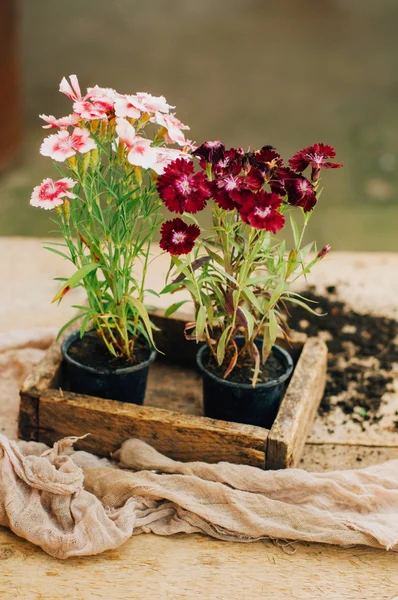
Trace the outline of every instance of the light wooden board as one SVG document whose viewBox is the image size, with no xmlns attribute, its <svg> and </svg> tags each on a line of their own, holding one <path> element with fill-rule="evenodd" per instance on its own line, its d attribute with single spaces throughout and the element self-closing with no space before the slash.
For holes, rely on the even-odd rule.
<svg viewBox="0 0 398 600">
<path fill-rule="evenodd" d="M 199 597 L 209 600 L 248 600 L 272 598 L 278 600 L 390 600 L 398 596 L 398 555 L 372 549 L 360 548 L 342 549 L 314 544 L 295 544 L 296 553 L 291 555 L 270 543 L 239 544 L 219 542 L 198 535 L 163 538 L 147 535 L 136 537 L 119 549 L 97 557 L 61 562 L 47 556 L 39 549 L 0 527 L 0 600 L 65 600 L 123 599 L 146 600 L 192 600 Z M 44 253 L 38 240 L 0 239 L 0 253 L 9 260 L 0 262 L 0 280 L 8 282 L 0 304 L 0 331 L 12 330 L 17 324 L 20 328 L 48 325 L 61 325 L 72 311 L 64 301 L 59 308 L 48 305 L 55 287 L 50 278 L 65 272 L 65 265 L 57 256 Z M 331 259 L 321 262 L 309 280 L 322 287 L 340 281 L 339 288 L 344 299 L 367 311 L 372 303 L 380 313 L 397 314 L 398 282 L 398 255 L 334 253 Z M 354 468 L 398 457 L 398 448 L 384 447 L 380 439 L 378 448 L 329 444 L 306 444 L 300 466 L 312 470 Z"/>
<path fill-rule="evenodd" d="M 199 597 L 208 600 L 260 600 L 264 599 L 287 600 L 391 600 L 398 592 L 397 556 L 382 551 L 357 548 L 350 550 L 331 548 L 317 544 L 295 544 L 295 554 L 287 553 L 293 549 L 289 546 L 285 552 L 268 541 L 244 544 L 215 541 L 199 535 L 182 535 L 166 538 L 144 535 L 132 538 L 123 547 L 96 557 L 73 559 L 64 562 L 48 557 L 39 549 L 3 530 L 0 534 L 0 596 L 2 600 L 100 600 L 131 600 L 194 600 Z"/>
</svg>

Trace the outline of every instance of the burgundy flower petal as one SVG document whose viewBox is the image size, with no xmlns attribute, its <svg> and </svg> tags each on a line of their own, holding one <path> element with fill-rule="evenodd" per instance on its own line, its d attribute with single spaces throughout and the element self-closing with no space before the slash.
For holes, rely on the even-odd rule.
<svg viewBox="0 0 398 600">
<path fill-rule="evenodd" d="M 161 228 L 161 239 L 159 244 L 162 249 L 174 255 L 188 254 L 194 247 L 196 238 L 200 235 L 200 230 L 198 226 L 194 224 L 187 225 L 186 223 L 179 218 L 164 222 Z"/>
<path fill-rule="evenodd" d="M 217 203 L 219 207 L 225 210 L 233 210 L 237 208 L 237 204 L 225 190 L 220 190 L 216 189 L 213 195 L 214 201 Z"/>
<path fill-rule="evenodd" d="M 197 157 L 203 159 L 206 163 L 211 162 L 209 163 L 215 164 L 224 159 L 225 147 L 220 141 L 207 141 L 198 147 L 192 154 Z"/>
<path fill-rule="evenodd" d="M 283 227 L 284 223 L 284 216 L 277 211 L 283 201 L 277 194 L 260 191 L 257 193 L 251 193 L 251 196 L 247 198 L 245 202 L 239 210 L 242 220 L 246 223 L 257 229 L 263 229 L 275 233 Z"/>
<path fill-rule="evenodd" d="M 321 168 L 338 168 L 344 165 L 337 163 L 331 163 L 326 160 L 330 158 L 334 158 L 336 154 L 333 146 L 317 143 L 312 146 L 303 149 L 296 153 L 289 161 L 290 166 L 295 172 L 302 173 L 310 165 L 312 169 L 312 177 L 313 181 L 317 180 L 319 176 L 319 172 Z"/>
<path fill-rule="evenodd" d="M 157 188 L 159 195 L 169 210 L 181 214 L 185 212 L 193 214 L 205 208 L 206 202 L 211 195 L 210 185 L 204 172 L 194 173 L 194 167 L 192 161 L 179 158 L 169 164 L 165 169 L 163 174 L 159 176 L 157 183 Z"/>
<path fill-rule="evenodd" d="M 314 207 L 317 201 L 315 189 L 311 182 L 303 176 L 298 176 L 285 182 L 289 203 L 294 206 L 301 206 L 305 212 L 311 211 Z"/>
</svg>

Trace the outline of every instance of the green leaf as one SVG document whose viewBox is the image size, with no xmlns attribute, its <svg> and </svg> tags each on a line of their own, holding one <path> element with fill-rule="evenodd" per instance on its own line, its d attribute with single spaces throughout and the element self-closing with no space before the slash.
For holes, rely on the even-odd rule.
<svg viewBox="0 0 398 600">
<path fill-rule="evenodd" d="M 72 261 L 72 258 L 65 253 L 58 250 L 57 249 L 46 246 L 44 246 L 44 250 L 45 249 L 56 254 L 69 261 Z"/>
<path fill-rule="evenodd" d="M 153 346 L 156 348 L 153 337 L 151 324 L 148 313 L 146 309 L 142 303 L 136 298 L 130 296 L 129 301 L 138 312 L 145 326 L 146 331 Z"/>
<path fill-rule="evenodd" d="M 52 303 L 62 299 L 62 298 L 69 290 L 73 288 L 83 279 L 91 272 L 95 270 L 99 267 L 99 263 L 90 263 L 83 266 L 70 277 L 61 288 L 53 299 Z"/>
<path fill-rule="evenodd" d="M 183 305 L 188 302 L 190 301 L 188 300 L 182 300 L 171 305 L 167 308 L 164 314 L 165 317 L 169 317 L 174 313 Z"/>
<path fill-rule="evenodd" d="M 293 235 L 295 247 L 297 250 L 299 246 L 300 237 L 297 225 L 294 218 L 293 218 L 292 214 L 289 215 L 290 219 L 290 222 L 293 234 Z"/>
<path fill-rule="evenodd" d="M 296 298 L 288 297 L 283 298 L 287 301 L 302 307 L 303 308 L 312 314 L 319 317 L 324 316 L 328 313 L 319 313 L 314 310 L 310 307 L 304 302 L 301 301 Z"/>
<path fill-rule="evenodd" d="M 92 317 L 92 315 L 91 311 L 88 311 L 82 321 L 80 328 L 80 337 L 82 338 Z"/>
<path fill-rule="evenodd" d="M 151 289 L 146 289 L 145 292 L 155 296 L 159 298 L 160 296 L 161 295 L 157 292 Z"/>
<path fill-rule="evenodd" d="M 229 332 L 232 326 L 233 325 L 229 325 L 223 332 L 219 340 L 217 347 L 217 360 L 219 365 L 222 365 L 225 355 L 225 349 Z"/>
<path fill-rule="evenodd" d="M 71 319 L 64 325 L 62 327 L 59 331 L 56 338 L 56 340 L 57 342 L 62 335 L 71 325 L 82 317 L 82 314 L 79 314 L 77 315 Z"/>
<path fill-rule="evenodd" d="M 239 309 L 244 315 L 246 319 L 247 323 L 247 328 L 249 337 L 251 338 L 253 334 L 255 320 L 253 315 L 244 306 L 240 306 Z"/>
<path fill-rule="evenodd" d="M 254 294 L 249 288 L 245 287 L 246 288 L 243 288 L 242 292 L 249 302 L 261 313 L 262 309 L 258 299 Z"/>
<path fill-rule="evenodd" d="M 196 340 L 197 342 L 201 341 L 205 328 L 207 312 L 206 311 L 206 307 L 202 305 L 199 309 L 196 318 L 196 326 L 195 330 L 196 336 Z"/>
<path fill-rule="evenodd" d="M 268 313 L 268 323 L 265 325 L 263 335 L 262 360 L 263 364 L 266 361 L 276 340 L 278 332 L 278 324 L 276 315 L 276 311 L 271 309 Z"/>
<path fill-rule="evenodd" d="M 180 289 L 185 286 L 186 282 L 187 281 L 184 281 L 176 283 L 171 283 L 167 285 L 163 288 L 160 293 L 161 295 L 165 294 L 172 293 L 175 291 Z"/>
</svg>

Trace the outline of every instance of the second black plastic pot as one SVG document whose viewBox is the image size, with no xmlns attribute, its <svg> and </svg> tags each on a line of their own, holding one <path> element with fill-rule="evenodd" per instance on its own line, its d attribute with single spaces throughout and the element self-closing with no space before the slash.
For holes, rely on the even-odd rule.
<svg viewBox="0 0 398 600">
<path fill-rule="evenodd" d="M 281 361 L 285 368 L 284 373 L 276 379 L 257 384 L 253 389 L 252 383 L 238 383 L 222 379 L 210 371 L 207 367 L 209 356 L 209 350 L 207 346 L 202 346 L 199 350 L 197 356 L 197 364 L 203 376 L 203 403 L 205 416 L 222 420 L 236 422 L 270 428 L 274 422 L 286 384 L 293 371 L 293 361 L 289 353 L 279 346 L 275 345 L 272 350 L 273 354 Z M 261 353 L 262 339 L 256 339 L 256 344 Z M 243 338 L 235 338 L 238 346 L 243 344 Z"/>
<path fill-rule="evenodd" d="M 146 361 L 140 363 L 129 367 L 112 370 L 100 370 L 80 363 L 70 356 L 68 350 L 79 337 L 80 333 L 77 331 L 68 336 L 63 342 L 61 347 L 66 369 L 66 378 L 71 391 L 88 395 L 142 405 L 144 401 L 149 367 L 156 357 L 156 350 L 151 350 L 149 357 Z"/>
</svg>

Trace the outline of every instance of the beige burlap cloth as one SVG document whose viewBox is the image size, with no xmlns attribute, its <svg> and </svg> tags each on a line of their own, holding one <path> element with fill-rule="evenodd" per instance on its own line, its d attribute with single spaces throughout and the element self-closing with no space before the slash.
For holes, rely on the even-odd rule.
<svg viewBox="0 0 398 600">
<path fill-rule="evenodd" d="M 390 461 L 380 465 L 358 470 L 312 473 L 297 469 L 266 472 L 252 467 L 228 464 L 184 463 L 171 460 L 141 441 L 134 439 L 126 441 L 115 455 L 113 463 L 82 452 L 72 452 L 73 437 L 60 441 L 50 450 L 40 444 L 10 441 L 5 435 L 0 435 L 0 525 L 8 527 L 18 535 L 36 544 L 51 555 L 60 558 L 96 554 L 121 545 L 133 535 L 148 532 L 163 535 L 200 532 L 222 540 L 246 542 L 262 539 L 312 541 L 345 546 L 359 544 L 391 550 L 398 550 L 398 461 Z M 18 352 L 8 350 L 14 365 L 18 363 Z M 12 369 L 5 370 L 2 362 L 3 375 L 12 373 Z"/>
</svg>

